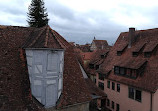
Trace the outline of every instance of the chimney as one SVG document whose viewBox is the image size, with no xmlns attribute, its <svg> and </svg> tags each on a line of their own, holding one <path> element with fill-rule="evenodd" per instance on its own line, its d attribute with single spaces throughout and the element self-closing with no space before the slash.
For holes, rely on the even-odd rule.
<svg viewBox="0 0 158 111">
<path fill-rule="evenodd" d="M 128 34 L 129 38 L 128 48 L 131 48 L 133 43 L 135 42 L 135 28 L 129 28 L 129 36 Z"/>
</svg>

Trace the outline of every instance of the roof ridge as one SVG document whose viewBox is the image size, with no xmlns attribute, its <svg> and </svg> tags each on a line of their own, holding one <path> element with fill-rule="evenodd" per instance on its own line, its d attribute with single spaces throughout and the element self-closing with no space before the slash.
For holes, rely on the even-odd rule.
<svg viewBox="0 0 158 111">
<path fill-rule="evenodd" d="M 63 42 L 61 42 L 61 40 L 59 40 L 60 38 L 58 36 L 57 37 L 55 33 L 53 33 L 54 30 L 50 28 L 54 37 L 58 38 L 56 39 L 61 46 L 62 48 L 62 45 L 64 45 L 67 48 L 68 48 L 67 45 L 65 45 Z M 61 45 L 61 44 L 63 44 Z"/>
<path fill-rule="evenodd" d="M 139 30 L 135 30 L 135 32 L 141 32 L 139 31 L 143 32 L 141 31 L 147 31 L 158 30 L 158 28 L 153 28 L 149 29 L 145 29 Z M 124 32 L 120 32 L 123 33 L 128 33 L 130 31 L 126 31 Z"/>
<path fill-rule="evenodd" d="M 49 30 L 50 28 L 48 25 L 46 28 L 46 35 L 45 42 L 44 46 L 47 47 L 48 43 Z"/>
<path fill-rule="evenodd" d="M 33 41 L 30 45 L 29 43 L 29 46 L 33 45 L 40 36 L 44 31 L 47 27 L 46 25 L 44 28 L 43 26 L 43 29 Z"/>
</svg>

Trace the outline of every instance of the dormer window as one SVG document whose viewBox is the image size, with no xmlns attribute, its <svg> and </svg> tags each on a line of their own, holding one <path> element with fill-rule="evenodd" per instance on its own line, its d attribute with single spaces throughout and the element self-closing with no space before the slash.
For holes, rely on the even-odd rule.
<svg viewBox="0 0 158 111">
<path fill-rule="evenodd" d="M 116 66 L 115 65 L 114 72 L 117 76 L 118 75 L 128 77 L 133 79 L 137 78 L 138 74 L 138 70 L 136 69 L 130 69 Z"/>
<path fill-rule="evenodd" d="M 106 52 L 99 57 L 103 58 L 106 58 L 109 52 L 108 50 L 107 52 Z"/>
<path fill-rule="evenodd" d="M 134 48 L 132 52 L 132 56 L 135 57 L 136 57 L 141 53 L 142 53 L 143 50 L 146 44 L 145 42 L 137 42 L 137 43 Z"/>
<path fill-rule="evenodd" d="M 117 56 L 121 56 L 127 47 L 129 45 L 126 43 L 122 43 L 124 44 L 119 44 L 117 51 Z"/>
<path fill-rule="evenodd" d="M 101 55 L 101 58 L 105 58 L 105 55 Z"/>
<path fill-rule="evenodd" d="M 99 69 L 99 65 L 96 65 L 96 70 Z"/>
<path fill-rule="evenodd" d="M 89 64 L 89 68 L 92 69 L 94 69 L 94 64 Z"/>
<path fill-rule="evenodd" d="M 121 51 L 117 51 L 117 56 L 121 56 L 123 52 Z"/>
<path fill-rule="evenodd" d="M 126 73 L 126 69 L 121 67 L 120 69 L 120 73 L 121 75 L 125 75 Z"/>
<path fill-rule="evenodd" d="M 139 53 L 138 52 L 134 52 L 132 53 L 133 57 L 137 57 Z"/>
<path fill-rule="evenodd" d="M 115 74 L 119 74 L 120 73 L 119 68 L 118 66 L 115 66 L 114 70 Z"/>
<path fill-rule="evenodd" d="M 158 46 L 157 41 L 152 41 L 148 43 L 143 52 L 144 52 L 144 57 L 148 58 L 152 56 L 154 53 L 155 52 L 156 52 Z"/>
<path fill-rule="evenodd" d="M 138 70 L 135 69 L 131 70 L 131 74 L 130 77 L 133 78 L 137 78 L 137 71 Z"/>
<path fill-rule="evenodd" d="M 144 57 L 149 58 L 151 57 L 152 53 L 153 52 L 145 52 L 144 55 Z"/>
<path fill-rule="evenodd" d="M 100 80 L 104 80 L 105 76 L 104 74 L 99 73 L 99 78 Z"/>
</svg>

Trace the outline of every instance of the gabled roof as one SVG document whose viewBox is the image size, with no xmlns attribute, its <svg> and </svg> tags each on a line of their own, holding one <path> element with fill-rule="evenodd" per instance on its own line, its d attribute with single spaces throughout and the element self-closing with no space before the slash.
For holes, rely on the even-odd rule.
<svg viewBox="0 0 158 111">
<path fill-rule="evenodd" d="M 45 27 L 34 29 L 29 35 L 29 36 L 26 41 L 22 47 L 25 48 L 47 48 L 58 49 L 62 49 L 66 47 L 70 47 L 70 44 L 67 42 L 65 42 L 65 39 L 61 38 L 61 37 L 56 31 L 52 30 L 49 26 L 45 26 Z"/>
<path fill-rule="evenodd" d="M 1 47 L 0 54 L 0 76 L 1 80 L 0 87 L 0 96 L 2 99 L 3 104 L 0 108 L 0 110 L 38 110 L 42 111 L 42 108 L 32 101 L 31 97 L 29 77 L 27 67 L 24 48 L 44 48 L 59 49 L 63 49 L 65 50 L 65 54 L 64 58 L 65 62 L 64 64 L 63 85 L 63 90 L 62 95 L 59 102 L 58 103 L 58 107 L 63 107 L 68 105 L 72 105 L 77 103 L 86 102 L 91 100 L 91 98 L 87 89 L 86 83 L 82 75 L 79 65 L 77 64 L 77 60 L 75 56 L 74 51 L 71 45 L 60 35 L 55 31 L 53 30 L 48 26 L 47 26 L 40 28 L 21 27 L 15 26 L 0 26 L 0 49 Z M 1 102 L 1 98 L 0 99 Z"/>
<path fill-rule="evenodd" d="M 83 58 L 83 60 L 91 60 L 94 52 L 82 52 L 81 54 Z"/>
<path fill-rule="evenodd" d="M 92 55 L 90 63 L 93 64 L 95 64 L 103 60 L 101 57 L 101 55 L 107 56 L 108 53 L 110 49 L 98 49 L 94 51 L 93 50 L 93 55 Z"/>
<path fill-rule="evenodd" d="M 113 47 L 111 49 L 108 55 L 101 66 L 100 70 L 102 73 L 106 73 L 111 70 L 111 72 L 108 77 L 108 79 L 112 80 L 135 87 L 151 92 L 155 92 L 157 90 L 158 86 L 158 51 L 154 52 L 152 56 L 149 58 L 144 57 L 144 53 L 143 52 L 147 50 L 149 51 L 153 50 L 153 48 L 157 45 L 152 44 L 153 40 L 155 44 L 158 43 L 158 29 L 151 29 L 149 30 L 141 30 L 135 31 L 135 36 L 137 37 L 136 41 L 132 44 L 131 48 L 126 48 L 126 49 L 121 56 L 117 56 L 116 54 L 121 44 L 128 44 L 128 32 L 125 32 L 121 33 Z M 135 79 L 132 79 L 114 74 L 114 65 L 126 68 L 137 69 L 143 64 L 146 63 L 147 61 L 146 67 L 144 71 L 143 75 L 139 76 Z M 133 57 L 132 54 L 133 51 L 138 51 L 143 45 L 144 43 L 145 45 L 143 50 L 142 48 L 142 53 L 140 53 L 137 57 Z"/>
<path fill-rule="evenodd" d="M 147 45 L 143 51 L 144 52 L 152 52 L 157 45 L 158 45 L 158 41 L 157 40 L 155 41 L 150 41 Z"/>
<path fill-rule="evenodd" d="M 88 44 L 84 44 L 86 45 L 77 45 L 76 48 L 78 48 L 83 52 L 89 52 L 90 50 L 90 45 Z"/>
<path fill-rule="evenodd" d="M 105 40 L 93 40 L 93 41 L 98 49 L 105 49 L 108 45 L 107 41 Z"/>
</svg>

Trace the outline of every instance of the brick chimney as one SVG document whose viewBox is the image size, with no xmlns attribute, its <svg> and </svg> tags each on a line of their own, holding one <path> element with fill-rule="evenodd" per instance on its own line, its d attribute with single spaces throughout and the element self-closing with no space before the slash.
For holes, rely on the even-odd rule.
<svg viewBox="0 0 158 111">
<path fill-rule="evenodd" d="M 133 43 L 135 42 L 135 28 L 129 28 L 129 36 L 128 34 L 129 39 L 128 48 L 131 48 Z"/>
</svg>

